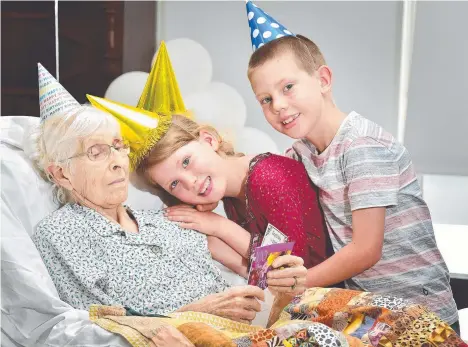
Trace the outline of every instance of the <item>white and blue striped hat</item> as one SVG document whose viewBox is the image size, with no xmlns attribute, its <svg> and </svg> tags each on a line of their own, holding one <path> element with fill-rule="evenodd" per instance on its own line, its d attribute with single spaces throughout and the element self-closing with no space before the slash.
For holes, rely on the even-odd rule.
<svg viewBox="0 0 468 347">
<path fill-rule="evenodd" d="M 269 15 L 250 1 L 251 0 L 247 0 L 246 3 L 247 14 L 249 25 L 253 51 L 259 48 L 265 44 L 278 38 L 285 36 L 295 36 L 295 35 Z"/>
</svg>

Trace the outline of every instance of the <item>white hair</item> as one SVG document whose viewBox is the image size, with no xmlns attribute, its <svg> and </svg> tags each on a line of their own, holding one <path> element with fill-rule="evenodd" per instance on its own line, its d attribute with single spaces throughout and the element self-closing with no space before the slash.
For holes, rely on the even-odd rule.
<svg viewBox="0 0 468 347">
<path fill-rule="evenodd" d="M 120 127 L 116 119 L 108 113 L 88 105 L 83 105 L 69 113 L 52 115 L 41 122 L 31 135 L 33 143 L 30 157 L 34 164 L 35 168 L 43 178 L 50 181 L 54 186 L 54 198 L 62 205 L 67 203 L 73 200 L 68 191 L 59 185 L 55 181 L 48 171 L 49 165 L 57 165 L 70 167 L 70 157 L 76 154 L 81 148 L 83 141 L 88 137 L 99 131 L 103 131 L 110 132 L 116 135 L 120 135 Z"/>
</svg>

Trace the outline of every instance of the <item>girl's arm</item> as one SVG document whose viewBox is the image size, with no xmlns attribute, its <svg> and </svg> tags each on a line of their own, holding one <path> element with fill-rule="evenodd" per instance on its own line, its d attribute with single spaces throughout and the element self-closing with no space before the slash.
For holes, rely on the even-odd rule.
<svg viewBox="0 0 468 347">
<path fill-rule="evenodd" d="M 218 215 L 220 219 L 219 220 L 219 226 L 214 233 L 214 235 L 228 245 L 245 259 L 249 258 L 250 239 L 251 239 L 250 233 L 234 222 L 224 217 Z M 208 213 L 206 212 L 200 212 L 203 213 Z"/>
<path fill-rule="evenodd" d="M 233 248 L 217 237 L 213 236 L 208 236 L 208 246 L 214 260 L 219 262 L 234 272 L 246 279 L 248 274 L 247 269 L 248 264 L 247 259 L 243 257 L 233 249 Z"/>
<path fill-rule="evenodd" d="M 233 271 L 246 278 L 247 267 L 250 244 L 250 234 L 244 229 L 234 222 L 224 217 L 212 212 L 200 212 L 193 208 L 185 205 L 181 205 L 166 209 L 166 215 L 168 219 L 175 222 L 180 226 L 187 229 L 193 229 L 208 236 L 208 245 L 214 259 L 218 261 Z"/>
</svg>

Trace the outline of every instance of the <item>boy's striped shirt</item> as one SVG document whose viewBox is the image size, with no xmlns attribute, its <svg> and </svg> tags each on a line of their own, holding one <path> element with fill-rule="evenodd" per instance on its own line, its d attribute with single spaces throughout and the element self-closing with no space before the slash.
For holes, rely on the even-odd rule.
<svg viewBox="0 0 468 347">
<path fill-rule="evenodd" d="M 427 206 L 422 197 L 421 190 L 408 151 L 394 137 L 379 126 L 352 111 L 346 118 L 331 143 L 325 151 L 319 154 L 313 145 L 306 140 L 297 141 L 287 152 L 288 156 L 303 162 L 313 183 L 320 188 L 319 196 L 335 252 L 351 242 L 352 238 L 352 211 L 360 209 L 376 207 L 386 207 L 386 214 L 383 251 L 381 260 L 375 266 L 345 282 L 349 288 L 366 291 L 384 293 L 425 305 L 451 325 L 458 320 L 457 310 L 450 287 L 448 269 L 437 247 L 430 214 Z"/>
</svg>

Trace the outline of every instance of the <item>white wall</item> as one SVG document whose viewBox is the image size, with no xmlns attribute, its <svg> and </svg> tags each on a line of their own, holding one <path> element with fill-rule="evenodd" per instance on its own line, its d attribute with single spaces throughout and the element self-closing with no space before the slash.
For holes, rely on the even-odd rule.
<svg viewBox="0 0 468 347">
<path fill-rule="evenodd" d="M 449 224 L 464 225 L 468 226 L 468 176 L 433 175 L 424 175 L 422 180 L 423 196 L 430 209 L 432 219 L 435 224 Z"/>
<path fill-rule="evenodd" d="M 416 15 L 413 58 L 408 101 L 408 116 L 405 143 L 411 154 L 417 170 L 426 174 L 437 174 L 468 175 L 468 104 L 467 100 L 468 92 L 468 1 L 418 1 Z M 468 200 L 468 193 L 464 199 Z"/>
<path fill-rule="evenodd" d="M 400 1 L 390 2 L 334 2 L 259 1 L 255 3 L 293 32 L 303 34 L 315 41 L 321 48 L 334 72 L 335 80 L 335 98 L 339 106 L 345 111 L 355 110 L 380 124 L 393 133 L 397 131 L 397 107 L 402 5 Z M 248 60 L 252 52 L 245 6 L 245 1 L 166 1 L 157 3 L 157 38 L 167 40 L 185 37 L 198 41 L 208 50 L 213 60 L 213 79 L 226 83 L 237 89 L 246 101 L 248 116 L 246 125 L 256 127 L 268 133 L 277 143 L 281 150 L 286 148 L 292 141 L 272 129 L 264 119 L 259 106 L 253 96 L 246 74 Z"/>
</svg>

